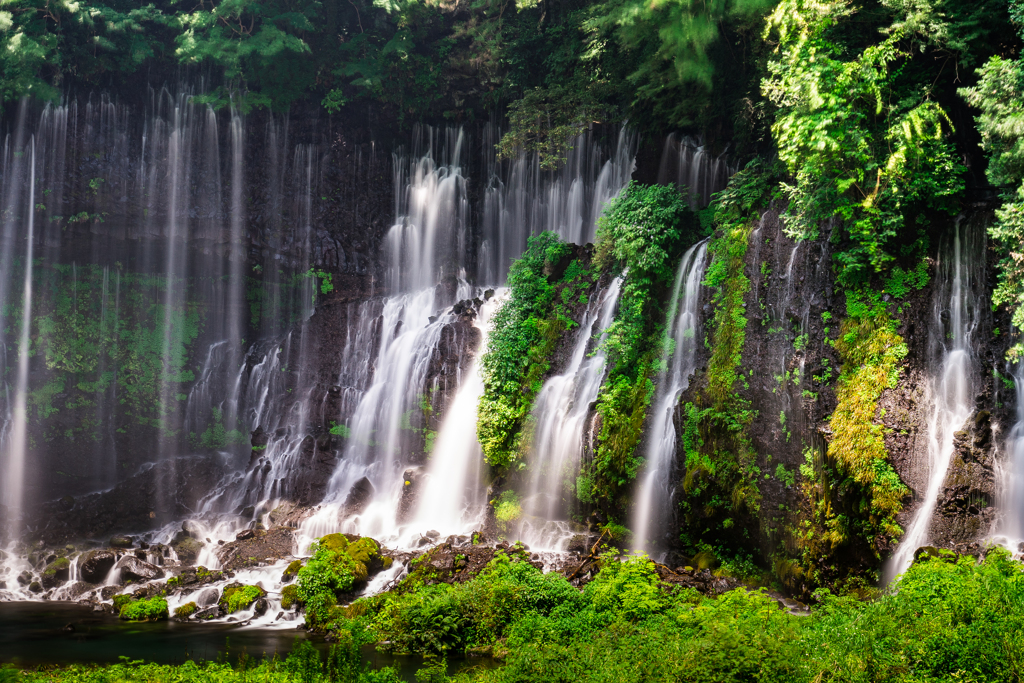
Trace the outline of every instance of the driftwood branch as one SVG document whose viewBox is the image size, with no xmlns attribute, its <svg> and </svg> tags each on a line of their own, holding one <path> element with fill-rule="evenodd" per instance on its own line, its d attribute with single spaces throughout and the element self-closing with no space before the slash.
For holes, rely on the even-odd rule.
<svg viewBox="0 0 1024 683">
<path fill-rule="evenodd" d="M 601 542 L 607 533 L 607 529 L 605 529 L 592 547 L 589 554 L 585 557 L 583 561 L 571 574 L 567 576 L 567 580 L 571 580 L 577 577 L 577 576 L 589 562 L 595 560 L 599 557 L 598 550 Z"/>
</svg>

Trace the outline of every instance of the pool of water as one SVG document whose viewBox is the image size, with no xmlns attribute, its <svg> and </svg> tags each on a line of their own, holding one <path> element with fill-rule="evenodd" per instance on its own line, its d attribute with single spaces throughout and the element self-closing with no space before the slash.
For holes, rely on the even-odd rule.
<svg viewBox="0 0 1024 683">
<path fill-rule="evenodd" d="M 104 612 L 94 612 L 91 606 L 57 601 L 51 602 L 0 602 L 0 664 L 11 663 L 22 668 L 74 664 L 102 664 L 117 663 L 121 657 L 164 664 L 180 664 L 187 660 L 204 661 L 221 659 L 234 663 L 243 655 L 250 658 L 286 656 L 299 641 L 308 640 L 319 650 L 326 651 L 331 644 L 300 629 L 277 629 L 255 628 L 223 623 L 210 624 L 167 621 L 128 623 Z M 405 680 L 413 681 L 415 672 L 424 663 L 421 657 L 380 654 L 371 646 L 363 649 L 364 659 L 375 668 L 394 665 Z M 450 660 L 449 668 L 452 673 L 473 666 L 495 666 L 491 660 L 472 659 Z"/>
</svg>

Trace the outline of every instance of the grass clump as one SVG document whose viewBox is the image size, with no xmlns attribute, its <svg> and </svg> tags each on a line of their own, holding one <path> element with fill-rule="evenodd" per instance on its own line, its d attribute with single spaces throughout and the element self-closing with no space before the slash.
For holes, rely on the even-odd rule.
<svg viewBox="0 0 1024 683">
<path fill-rule="evenodd" d="M 119 611 L 119 615 L 122 620 L 133 621 L 146 621 L 167 619 L 169 614 L 167 602 L 163 597 L 156 596 L 152 598 L 127 602 L 120 607 Z"/>
</svg>

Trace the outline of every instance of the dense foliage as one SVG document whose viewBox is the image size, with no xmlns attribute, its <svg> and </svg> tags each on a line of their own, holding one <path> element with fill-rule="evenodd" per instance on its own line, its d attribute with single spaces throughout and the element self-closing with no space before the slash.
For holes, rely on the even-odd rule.
<svg viewBox="0 0 1024 683">
<path fill-rule="evenodd" d="M 989 234 L 999 246 L 1002 258 L 999 264 L 999 283 L 993 293 L 993 303 L 1007 307 L 1012 313 L 1012 323 L 1017 330 L 1024 329 L 1024 254 L 1020 253 L 1024 239 L 1024 124 L 1024 61 L 1009 59 L 995 55 L 979 69 L 979 82 L 976 87 L 961 89 L 961 93 L 980 113 L 976 120 L 983 147 L 989 154 L 988 180 L 1002 189 L 1003 205 L 997 212 L 997 221 L 989 228 Z M 1017 0 L 1009 2 L 1017 30 L 1024 32 L 1024 6 Z M 1019 341 L 1010 349 L 1010 356 L 1016 360 L 1024 353 L 1024 342 Z"/>
<path fill-rule="evenodd" d="M 610 203 L 598 223 L 598 266 L 623 272 L 618 305 L 614 320 L 605 333 L 603 347 L 607 360 L 607 373 L 599 395 L 596 409 L 601 418 L 601 428 L 594 460 L 593 494 L 609 500 L 634 479 L 643 461 L 637 451 L 647 410 L 654 393 L 653 377 L 661 354 L 665 315 L 663 302 L 674 275 L 674 269 L 683 250 L 697 240 L 700 232 L 699 224 L 676 188 L 661 186 L 645 186 L 630 182 L 619 197 Z"/>
<path fill-rule="evenodd" d="M 580 592 L 558 574 L 545 574 L 528 563 L 499 555 L 484 572 L 463 585 L 438 584 L 357 601 L 350 610 L 351 618 L 337 624 L 335 643 L 325 660 L 305 642 L 284 661 L 243 662 L 238 666 L 190 662 L 174 667 L 128 662 L 108 667 L 72 667 L 14 674 L 12 680 L 74 683 L 100 680 L 251 681 L 397 681 L 394 670 L 369 671 L 360 661 L 358 647 L 363 642 L 386 641 L 387 647 L 401 651 L 428 653 L 490 652 L 503 658 L 498 668 L 472 668 L 449 678 L 442 660 L 429 661 L 416 675 L 420 681 L 642 682 L 663 681 L 776 681 L 790 683 L 821 681 L 904 683 L 910 681 L 1020 681 L 1024 651 L 1024 572 L 1005 550 L 995 548 L 982 560 L 950 553 L 924 554 L 901 579 L 898 590 L 868 602 L 821 592 L 809 616 L 791 615 L 763 591 L 740 588 L 710 599 L 690 589 L 661 584 L 652 562 L 642 556 L 619 560 L 606 555 L 600 573 Z"/>
<path fill-rule="evenodd" d="M 509 296 L 494 316 L 487 351 L 482 360 L 485 391 L 479 403 L 477 432 L 486 461 L 492 466 L 504 469 L 522 465 L 530 433 L 529 415 L 536 395 L 550 366 L 550 356 L 562 333 L 579 325 L 571 316 L 575 307 L 587 301 L 588 294 L 595 282 L 595 273 L 585 265 L 585 259 L 573 258 L 573 250 L 552 232 L 530 238 L 527 250 L 512 266 L 508 278 Z"/>
</svg>

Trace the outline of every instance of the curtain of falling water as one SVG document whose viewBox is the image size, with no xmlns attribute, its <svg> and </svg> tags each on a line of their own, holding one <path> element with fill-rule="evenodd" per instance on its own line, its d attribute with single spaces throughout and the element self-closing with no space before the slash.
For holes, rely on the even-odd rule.
<svg viewBox="0 0 1024 683">
<path fill-rule="evenodd" d="M 698 328 L 698 308 L 706 256 L 706 242 L 702 242 L 688 249 L 679 265 L 669 310 L 675 318 L 671 327 L 671 342 L 666 344 L 661 360 L 665 369 L 659 375 L 655 405 L 647 424 L 647 446 L 645 470 L 637 497 L 633 527 L 636 549 L 651 551 L 657 549 L 670 514 L 670 474 L 676 450 L 676 434 L 673 417 L 681 393 L 685 390 L 694 367 L 698 341 L 701 337 Z"/>
<path fill-rule="evenodd" d="M 906 570 L 913 560 L 915 551 L 928 542 L 931 523 L 953 451 L 954 434 L 961 429 L 974 408 L 977 361 L 973 337 L 983 306 L 985 255 L 985 226 L 982 221 L 958 221 L 951 242 L 943 245 L 939 255 L 938 285 L 933 306 L 932 351 L 937 371 L 930 381 L 929 396 L 932 405 L 927 425 L 928 447 L 927 475 L 921 502 L 886 570 L 887 579 L 891 581 Z"/>
<path fill-rule="evenodd" d="M 597 398 L 605 372 L 605 354 L 600 346 L 592 356 L 586 357 L 587 349 L 591 347 L 595 333 L 601 339 L 613 320 L 621 289 L 622 277 L 614 279 L 600 298 L 599 311 L 588 309 L 576 334 L 571 361 L 565 372 L 548 379 L 538 394 L 533 409 L 536 425 L 531 452 L 531 479 L 529 492 L 524 502 L 524 516 L 520 537 L 532 547 L 541 550 L 559 550 L 571 537 L 565 520 L 567 512 L 563 492 L 569 482 L 574 486 L 584 447 L 584 428 L 592 404 Z"/>
</svg>

